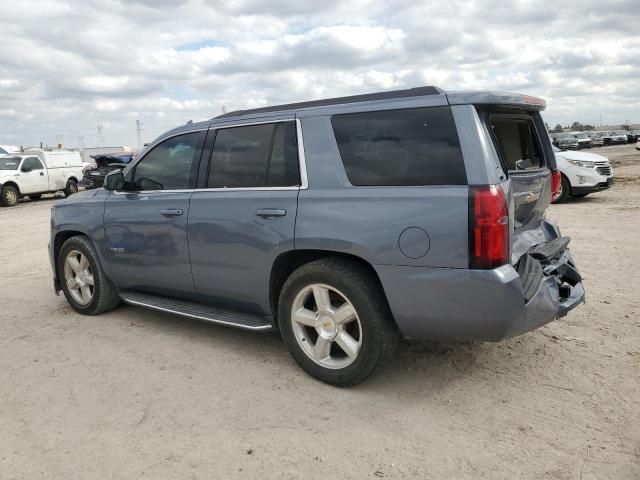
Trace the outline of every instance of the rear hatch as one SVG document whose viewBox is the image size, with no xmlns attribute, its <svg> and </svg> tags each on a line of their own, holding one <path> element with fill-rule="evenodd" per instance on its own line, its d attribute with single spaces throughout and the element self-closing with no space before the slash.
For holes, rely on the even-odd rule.
<svg viewBox="0 0 640 480">
<path fill-rule="evenodd" d="M 583 294 L 582 287 L 574 288 L 581 280 L 568 249 L 570 237 L 563 237 L 555 224 L 546 218 L 547 210 L 551 202 L 554 184 L 555 158 L 545 126 L 539 112 L 522 109 L 485 106 L 478 111 L 492 138 L 505 174 L 509 179 L 506 185 L 509 190 L 510 250 L 510 261 L 521 277 L 526 302 L 536 294 L 545 280 L 551 278 L 558 289 L 559 315 L 565 314 L 574 295 Z M 557 172 L 555 181 L 560 180 Z"/>
</svg>

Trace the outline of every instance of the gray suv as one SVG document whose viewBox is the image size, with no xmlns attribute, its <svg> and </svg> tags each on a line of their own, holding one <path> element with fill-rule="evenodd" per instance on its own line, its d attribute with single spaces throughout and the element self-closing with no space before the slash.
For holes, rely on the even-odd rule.
<svg viewBox="0 0 640 480">
<path fill-rule="evenodd" d="M 120 302 L 255 331 L 279 330 L 294 359 L 309 375 L 331 384 L 343 386 L 361 383 L 394 348 L 399 338 L 445 341 L 496 341 L 527 332 L 562 316 L 585 300 L 581 279 L 567 246 L 569 241 L 545 215 L 553 194 L 560 186 L 553 150 L 540 114 L 545 102 L 525 95 L 484 92 L 446 92 L 432 86 L 413 89 L 361 95 L 232 112 L 201 123 L 191 123 L 169 131 L 153 142 L 125 170 L 108 175 L 103 189 L 82 192 L 55 204 L 52 210 L 50 253 L 56 293 L 62 290 L 70 305 L 81 314 L 95 315 L 116 307 Z"/>
</svg>

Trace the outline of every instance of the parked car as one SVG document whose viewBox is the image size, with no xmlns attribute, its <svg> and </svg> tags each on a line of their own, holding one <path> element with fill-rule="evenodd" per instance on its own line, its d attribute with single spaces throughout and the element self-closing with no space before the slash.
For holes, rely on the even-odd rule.
<svg viewBox="0 0 640 480">
<path fill-rule="evenodd" d="M 582 197 L 592 193 L 607 189 L 613 184 L 613 170 L 608 159 L 603 156 L 591 153 L 568 151 L 562 151 L 554 147 L 557 168 L 560 172 L 562 176 L 561 181 L 561 187 L 553 199 L 553 203 L 561 203 L 572 197 Z"/>
<path fill-rule="evenodd" d="M 554 145 L 562 150 L 573 149 L 578 149 L 579 145 L 578 141 L 575 136 L 570 133 L 556 133 Z"/>
<path fill-rule="evenodd" d="M 115 171 L 122 170 L 126 165 L 130 163 L 133 157 L 133 153 L 126 153 L 122 154 L 93 155 L 94 163 L 86 165 L 83 169 L 83 179 L 81 183 L 86 189 L 99 188 L 103 186 L 105 176 L 109 173 Z"/>
<path fill-rule="evenodd" d="M 607 131 L 593 131 L 591 132 L 587 132 L 592 141 L 592 146 L 607 146 L 611 144 L 611 133 Z"/>
<path fill-rule="evenodd" d="M 627 132 L 627 137 L 628 143 L 636 143 L 639 138 L 640 140 L 640 130 L 634 130 Z"/>
<path fill-rule="evenodd" d="M 78 153 L 69 151 L 47 151 L 34 149 L 25 151 L 24 154 L 0 157 L 0 206 L 14 206 L 21 197 L 27 196 L 32 199 L 39 199 L 43 193 L 51 193 L 63 191 L 67 197 L 78 191 L 78 179 L 82 178 L 82 164 Z"/>
<path fill-rule="evenodd" d="M 445 92 L 435 87 L 418 88 L 231 112 L 207 121 L 177 127 L 158 138 L 122 171 L 109 174 L 102 189 L 86 191 L 56 203 L 52 210 L 50 250 L 55 292 L 62 290 L 69 304 L 81 314 L 95 315 L 116 307 L 121 300 L 134 305 L 255 331 L 279 330 L 294 359 L 309 374 L 325 382 L 346 387 L 365 380 L 393 349 L 399 336 L 416 339 L 497 341 L 529 331 L 563 316 L 585 300 L 581 279 L 567 246 L 570 241 L 545 214 L 561 179 L 550 143 L 540 113 L 546 102 L 530 96 L 487 92 Z"/>
<path fill-rule="evenodd" d="M 636 143 L 636 150 L 640 150 L 640 139 L 639 137 Z"/>
<path fill-rule="evenodd" d="M 80 153 L 82 160 L 85 164 L 89 164 L 94 163 L 93 160 L 96 156 L 103 155 L 115 155 L 132 154 L 131 148 L 126 146 L 108 146 L 106 147 L 86 147 L 82 149 Z"/>
<path fill-rule="evenodd" d="M 611 145 L 625 144 L 628 142 L 627 135 L 627 131 L 623 130 L 616 130 L 618 131 L 613 131 L 611 134 Z"/>
<path fill-rule="evenodd" d="M 572 132 L 572 134 L 576 139 L 578 143 L 578 149 L 591 148 L 592 146 L 592 141 L 588 133 L 586 132 Z"/>
</svg>

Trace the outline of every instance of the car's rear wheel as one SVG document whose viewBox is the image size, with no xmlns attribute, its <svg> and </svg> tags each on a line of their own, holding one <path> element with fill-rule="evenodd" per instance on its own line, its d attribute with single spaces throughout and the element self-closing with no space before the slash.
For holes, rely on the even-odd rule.
<svg viewBox="0 0 640 480">
<path fill-rule="evenodd" d="M 561 175 L 561 180 L 560 189 L 558 193 L 554 197 L 552 201 L 553 204 L 561 203 L 567 200 L 571 195 L 571 187 L 569 182 L 567 178 L 563 175 Z"/>
<path fill-rule="evenodd" d="M 19 199 L 19 194 L 18 190 L 14 187 L 9 185 L 10 186 L 5 186 L 1 188 L 0 195 L 0 204 L 5 207 L 13 206 L 17 204 Z"/>
<path fill-rule="evenodd" d="M 295 360 L 310 375 L 324 382 L 339 386 L 348 386 L 358 384 L 370 376 L 383 358 L 390 355 L 397 343 L 398 335 L 381 288 L 372 274 L 359 264 L 334 258 L 313 261 L 301 267 L 288 278 L 281 292 L 278 311 L 279 326 L 284 340 Z"/>
<path fill-rule="evenodd" d="M 58 256 L 57 265 L 58 273 L 64 294 L 70 306 L 80 313 L 87 315 L 96 315 L 112 309 L 119 304 L 120 300 L 115 287 L 104 273 L 95 250 L 88 238 L 84 236 L 76 236 L 67 240 L 63 245 Z"/>
<path fill-rule="evenodd" d="M 76 181 L 72 179 L 68 180 L 65 188 L 64 191 L 65 196 L 68 197 L 78 192 L 78 186 Z"/>
</svg>

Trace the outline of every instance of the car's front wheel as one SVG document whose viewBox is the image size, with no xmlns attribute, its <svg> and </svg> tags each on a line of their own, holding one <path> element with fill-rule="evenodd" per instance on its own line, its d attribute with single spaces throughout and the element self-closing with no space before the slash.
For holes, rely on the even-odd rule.
<svg viewBox="0 0 640 480">
<path fill-rule="evenodd" d="M 14 187 L 9 185 L 7 186 L 1 187 L 0 194 L 0 205 L 6 207 L 13 206 L 17 204 L 20 197 L 18 190 Z"/>
<path fill-rule="evenodd" d="M 75 236 L 65 241 L 59 253 L 57 263 L 58 272 L 64 294 L 70 306 L 80 313 L 87 315 L 96 315 L 113 309 L 120 301 L 116 288 L 104 273 L 95 250 L 90 240 L 84 236 Z"/>
<path fill-rule="evenodd" d="M 313 261 L 301 267 L 290 275 L 281 292 L 278 311 L 278 323 L 284 340 L 295 360 L 308 374 L 324 382 L 342 387 L 358 384 L 370 376 L 383 358 L 390 355 L 397 344 L 398 334 L 382 290 L 377 281 L 367 269 L 357 263 L 335 258 Z"/>
</svg>

